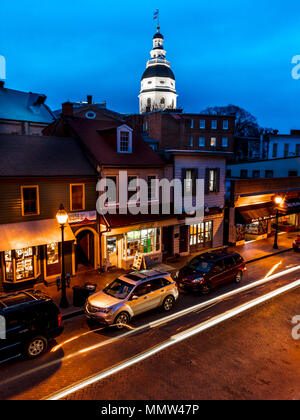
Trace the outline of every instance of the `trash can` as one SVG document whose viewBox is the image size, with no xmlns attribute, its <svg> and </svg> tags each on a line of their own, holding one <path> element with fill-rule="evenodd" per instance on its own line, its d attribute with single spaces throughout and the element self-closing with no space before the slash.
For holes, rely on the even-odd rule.
<svg viewBox="0 0 300 420">
<path fill-rule="evenodd" d="M 85 283 L 85 286 L 84 286 L 88 293 L 88 296 L 87 297 L 95 293 L 97 288 L 97 284 L 95 283 L 87 283 L 89 282 Z"/>
<path fill-rule="evenodd" d="M 82 307 L 85 305 L 86 299 L 96 291 L 97 285 L 92 283 L 87 283 L 83 286 L 74 286 L 73 289 L 73 306 L 76 307 Z"/>
</svg>

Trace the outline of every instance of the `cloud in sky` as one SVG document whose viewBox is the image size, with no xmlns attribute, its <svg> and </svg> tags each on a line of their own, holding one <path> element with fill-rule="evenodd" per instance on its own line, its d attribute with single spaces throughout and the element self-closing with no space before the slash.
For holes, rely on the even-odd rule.
<svg viewBox="0 0 300 420">
<path fill-rule="evenodd" d="M 292 67 L 291 60 L 294 55 L 300 54 L 300 41 L 299 20 L 300 4 L 296 1 L 289 1 L 283 8 L 282 1 L 274 0 L 234 0 L 209 2 L 168 0 L 162 0 L 154 5 L 134 0 L 127 2 L 117 0 L 113 3 L 98 0 L 26 1 L 15 0 L 1 5 L 0 54 L 5 56 L 7 61 L 7 87 L 45 93 L 48 97 L 48 104 L 55 110 L 65 100 L 83 100 L 87 94 L 93 94 L 97 101 L 106 100 L 110 108 L 123 112 L 138 112 L 138 95 L 140 87 L 140 79 L 148 59 L 156 23 L 152 18 L 155 7 L 160 9 L 161 31 L 164 35 L 167 54 L 176 78 L 180 105 L 187 111 L 199 112 L 208 106 L 234 104 L 244 107 L 255 115 L 263 126 L 277 128 L 286 133 L 291 128 L 300 128 L 298 105 L 300 82 L 292 79 L 291 74 Z"/>
</svg>

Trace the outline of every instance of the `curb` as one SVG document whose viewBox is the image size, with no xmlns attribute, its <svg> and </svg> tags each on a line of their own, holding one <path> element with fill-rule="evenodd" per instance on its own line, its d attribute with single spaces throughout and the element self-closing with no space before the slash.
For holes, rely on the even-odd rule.
<svg viewBox="0 0 300 420">
<path fill-rule="evenodd" d="M 283 253 L 292 251 L 293 249 L 294 248 L 289 248 L 287 249 L 270 254 L 265 255 L 261 257 L 256 258 L 245 262 L 247 263 L 245 264 L 250 264 L 267 258 L 278 255 Z"/>
</svg>

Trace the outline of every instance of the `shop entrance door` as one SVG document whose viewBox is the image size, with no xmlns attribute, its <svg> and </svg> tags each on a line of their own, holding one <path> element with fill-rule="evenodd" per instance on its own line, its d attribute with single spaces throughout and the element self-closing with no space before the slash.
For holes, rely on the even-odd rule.
<svg viewBox="0 0 300 420">
<path fill-rule="evenodd" d="M 118 243 L 117 236 L 113 236 L 111 237 L 107 237 L 107 262 L 109 267 L 117 267 L 118 265 Z"/>
<path fill-rule="evenodd" d="M 85 269 L 94 267 L 94 257 L 95 259 L 94 250 L 94 236 L 92 232 L 88 230 L 80 231 L 76 236 L 77 241 L 76 250 L 76 270 L 80 271 Z"/>
<path fill-rule="evenodd" d="M 163 227 L 163 240 L 162 238 L 163 246 L 163 254 L 164 258 L 169 257 L 173 255 L 173 226 Z"/>
</svg>

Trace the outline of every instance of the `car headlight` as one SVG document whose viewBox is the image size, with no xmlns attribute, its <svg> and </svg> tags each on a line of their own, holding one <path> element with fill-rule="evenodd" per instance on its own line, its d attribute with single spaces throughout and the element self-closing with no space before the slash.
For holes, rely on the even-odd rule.
<svg viewBox="0 0 300 420">
<path fill-rule="evenodd" d="M 192 283 L 202 284 L 204 282 L 204 278 L 202 277 L 200 278 L 199 278 L 192 280 Z"/>
</svg>

